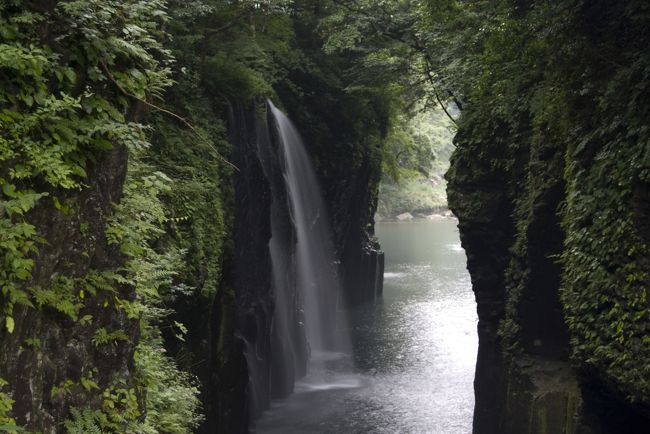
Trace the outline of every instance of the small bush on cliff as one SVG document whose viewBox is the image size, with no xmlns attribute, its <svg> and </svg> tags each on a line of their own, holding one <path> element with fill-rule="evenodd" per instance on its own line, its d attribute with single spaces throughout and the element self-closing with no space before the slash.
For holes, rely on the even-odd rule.
<svg viewBox="0 0 650 434">
<path fill-rule="evenodd" d="M 11 416 L 11 412 L 14 402 L 6 392 L 2 390 L 8 383 L 4 379 L 0 378 L 0 430 L 10 431 L 18 428 L 15 424 L 15 420 Z"/>
</svg>

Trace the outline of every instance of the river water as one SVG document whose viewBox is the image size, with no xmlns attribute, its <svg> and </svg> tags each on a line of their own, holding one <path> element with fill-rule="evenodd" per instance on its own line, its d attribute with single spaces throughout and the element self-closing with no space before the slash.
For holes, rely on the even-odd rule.
<svg viewBox="0 0 650 434">
<path fill-rule="evenodd" d="M 464 252 L 461 247 L 455 219 L 401 223 L 379 223 L 376 232 L 386 256 L 384 299 L 355 308 L 349 314 L 350 332 L 354 349 L 353 354 L 329 353 L 313 353 L 308 375 L 297 383 L 295 393 L 286 400 L 276 401 L 257 423 L 256 434 L 470 434 L 474 406 L 473 381 L 477 347 L 476 324 L 476 310 Z"/>
</svg>

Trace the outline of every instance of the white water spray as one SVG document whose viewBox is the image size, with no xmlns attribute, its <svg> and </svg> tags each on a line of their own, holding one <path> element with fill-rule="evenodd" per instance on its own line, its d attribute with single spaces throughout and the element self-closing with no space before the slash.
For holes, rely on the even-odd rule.
<svg viewBox="0 0 650 434">
<path fill-rule="evenodd" d="M 341 287 L 336 267 L 334 246 L 331 238 L 332 234 L 320 188 L 314 169 L 298 132 L 289 119 L 269 101 L 269 106 L 278 129 L 280 144 L 280 158 L 290 204 L 291 217 L 296 229 L 295 263 L 296 269 L 296 279 L 304 307 L 306 337 L 312 352 L 337 351 L 349 351 L 349 337 L 347 337 L 347 324 L 341 305 Z"/>
</svg>

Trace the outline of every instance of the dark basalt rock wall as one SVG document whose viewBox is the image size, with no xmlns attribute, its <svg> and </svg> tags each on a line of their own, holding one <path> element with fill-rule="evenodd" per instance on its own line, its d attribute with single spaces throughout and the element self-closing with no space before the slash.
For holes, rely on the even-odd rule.
<svg viewBox="0 0 650 434">
<path fill-rule="evenodd" d="M 514 236 L 512 217 L 513 204 L 509 193 L 504 187 L 506 183 L 504 173 L 486 171 L 483 162 L 457 152 L 452 158 L 451 168 L 447 175 L 449 180 L 448 197 L 450 208 L 458 218 L 461 242 L 467 256 L 467 264 L 476 298 L 479 321 L 478 326 L 479 345 L 475 381 L 475 400 L 474 425 L 476 433 L 497 433 L 501 424 L 506 391 L 506 368 L 499 342 L 498 329 L 504 317 L 506 300 L 505 291 L 505 270 L 508 264 L 508 251 Z M 462 141 L 462 130 L 456 140 Z M 482 432 L 480 427 L 486 427 Z"/>
<path fill-rule="evenodd" d="M 581 41 L 563 53 L 570 65 L 549 61 L 539 75 L 532 68 L 526 77 L 512 81 L 516 101 L 492 99 L 488 90 L 476 104 L 466 104 L 456 141 L 457 146 L 447 175 L 449 204 L 457 217 L 477 302 L 479 346 L 475 384 L 476 399 L 474 434 L 642 434 L 650 432 L 649 400 L 646 383 L 649 352 L 647 334 L 648 302 L 644 295 L 648 272 L 647 250 L 648 178 L 640 168 L 648 165 L 647 103 L 636 103 L 649 94 L 649 81 L 637 75 L 637 68 L 650 62 L 638 44 L 647 37 L 637 1 L 616 2 L 589 2 L 572 4 L 560 19 L 550 11 L 547 20 L 557 19 L 565 26 L 557 34 L 540 36 L 552 56 L 569 41 Z M 617 97 L 628 93 L 638 95 L 632 100 Z M 598 56 L 606 46 L 610 59 Z M 537 104 L 542 94 L 542 110 Z M 523 14 L 540 11 L 526 9 Z"/>
<path fill-rule="evenodd" d="M 305 338 L 302 304 L 296 283 L 293 257 L 295 248 L 296 232 L 289 213 L 289 205 L 278 150 L 277 132 L 264 107 L 233 105 L 230 111 L 229 129 L 233 151 L 231 160 L 239 169 L 233 176 L 234 203 L 234 225 L 231 237 L 231 249 L 224 261 L 222 282 L 211 309 L 209 372 L 203 381 L 205 393 L 204 404 L 208 418 L 202 429 L 206 433 L 247 433 L 252 422 L 268 407 L 271 398 L 287 397 L 293 390 L 294 381 L 305 374 L 308 355 L 308 345 Z M 383 271 L 383 255 L 377 243 L 371 240 L 374 193 L 372 189 L 373 179 L 378 177 L 378 166 L 366 161 L 359 170 L 349 171 L 349 176 L 335 181 L 319 174 L 326 190 L 338 192 L 337 200 L 326 199 L 336 232 L 334 236 L 341 262 L 342 278 L 354 301 L 373 299 L 381 294 Z M 279 272 L 273 274 L 273 264 Z"/>
<path fill-rule="evenodd" d="M 230 111 L 230 139 L 233 146 L 232 162 L 239 168 L 233 176 L 234 204 L 234 224 L 231 236 L 232 249 L 225 261 L 222 281 L 212 309 L 211 342 L 211 373 L 207 387 L 207 401 L 209 418 L 203 432 L 247 433 L 250 425 L 268 406 L 272 397 L 285 397 L 293 391 L 294 381 L 306 373 L 307 347 L 303 329 L 302 306 L 296 285 L 293 257 L 296 236 L 290 213 L 275 129 L 271 119 L 267 119 L 266 107 L 234 105 Z M 274 262 L 280 275 L 274 275 Z"/>
<path fill-rule="evenodd" d="M 382 295 L 383 288 L 384 255 L 379 244 L 374 238 L 374 216 L 377 204 L 377 197 L 375 187 L 378 183 L 381 175 L 376 164 L 373 164 L 371 155 L 367 155 L 359 168 L 350 175 L 349 184 L 339 194 L 334 216 L 334 224 L 341 256 L 344 289 L 349 303 L 353 305 L 375 299 Z"/>
<path fill-rule="evenodd" d="M 131 378 L 133 355 L 139 332 L 138 320 L 128 319 L 124 311 L 104 307 L 104 297 L 94 297 L 87 299 L 81 315 L 92 315 L 93 327 L 83 325 L 56 311 L 47 309 L 28 309 L 18 305 L 14 310 L 15 332 L 9 334 L 4 326 L 0 328 L 0 375 L 11 384 L 14 402 L 13 413 L 18 424 L 33 432 L 54 433 L 68 416 L 70 407 L 101 406 L 96 392 L 81 387 L 79 383 L 82 377 L 90 378 L 102 389 L 108 388 L 115 377 Z M 126 171 L 127 153 L 122 146 L 100 154 L 88 171 L 87 188 L 80 192 L 50 192 L 60 198 L 60 202 L 73 203 L 75 212 L 67 213 L 58 212 L 51 204 L 43 204 L 31 212 L 30 220 L 38 229 L 45 242 L 39 248 L 30 285 L 46 287 L 59 277 L 77 278 L 90 272 L 113 271 L 123 264 L 124 259 L 116 246 L 108 246 L 105 235 L 107 220 L 112 211 L 112 204 L 119 201 Z M 117 341 L 109 345 L 92 345 L 95 329 L 105 327 L 109 332 L 121 328 L 131 339 Z M 51 394 L 52 387 L 60 387 L 70 381 L 76 383 L 67 393 Z M 131 300 L 136 294 L 122 288 L 117 295 L 125 300 Z M 30 339 L 37 340 L 39 344 L 27 345 Z"/>
<path fill-rule="evenodd" d="M 234 195 L 234 225 L 232 235 L 232 250 L 224 261 L 222 282 L 212 308 L 210 365 L 211 373 L 207 390 L 208 418 L 204 432 L 247 433 L 250 415 L 255 416 L 261 412 L 270 399 L 268 390 L 270 359 L 270 334 L 273 311 L 272 276 L 268 243 L 271 237 L 270 215 L 271 195 L 269 182 L 264 174 L 258 151 L 258 117 L 253 109 L 235 105 L 231 110 L 230 128 L 233 147 L 232 162 L 239 168 L 233 177 Z M 247 359 L 246 354 L 256 355 Z"/>
</svg>

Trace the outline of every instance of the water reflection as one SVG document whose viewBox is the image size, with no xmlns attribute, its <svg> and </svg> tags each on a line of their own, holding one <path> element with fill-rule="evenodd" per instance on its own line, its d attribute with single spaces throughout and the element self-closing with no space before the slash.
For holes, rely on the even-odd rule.
<svg viewBox="0 0 650 434">
<path fill-rule="evenodd" d="M 470 434 L 474 400 L 472 386 L 477 347 L 475 306 L 469 278 L 465 268 L 465 258 L 453 219 L 427 222 L 387 223 L 378 225 L 377 232 L 387 257 L 384 296 L 379 302 L 351 310 L 350 325 L 354 348 L 353 356 L 337 353 L 322 353 L 313 355 L 317 362 L 312 364 L 308 376 L 296 384 L 296 393 L 287 400 L 273 403 L 272 407 L 259 422 L 256 432 L 268 434 L 352 433 L 405 434 Z"/>
</svg>

